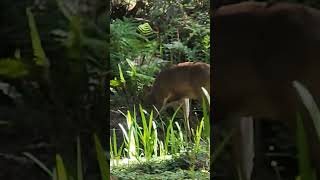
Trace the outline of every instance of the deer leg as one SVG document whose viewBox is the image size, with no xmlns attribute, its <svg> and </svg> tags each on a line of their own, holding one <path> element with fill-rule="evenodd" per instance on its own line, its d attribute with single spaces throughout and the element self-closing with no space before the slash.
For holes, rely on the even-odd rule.
<svg viewBox="0 0 320 180">
<path fill-rule="evenodd" d="M 190 100 L 189 98 L 185 98 L 184 100 L 183 98 L 183 107 L 182 105 L 184 116 L 184 125 L 186 130 L 188 134 L 188 136 L 191 140 L 191 130 L 189 121 L 190 109 Z"/>
<path fill-rule="evenodd" d="M 159 114 L 160 114 L 170 106 L 172 106 L 173 103 L 176 103 L 174 102 L 180 99 L 180 97 L 178 95 L 174 94 L 170 94 L 165 98 L 164 99 L 162 105 L 159 111 L 158 110 L 158 114 L 155 116 L 155 120 L 157 118 Z"/>
<path fill-rule="evenodd" d="M 232 159 L 236 169 L 236 173 L 241 180 L 250 180 L 253 168 L 254 154 L 254 143 L 253 139 L 254 134 L 253 129 L 253 123 L 252 118 L 244 117 L 243 117 L 239 119 L 238 118 L 232 119 L 231 125 L 231 129 L 235 128 L 235 133 L 232 138 Z"/>
<path fill-rule="evenodd" d="M 245 170 L 246 169 L 242 166 L 247 162 L 244 162 L 245 158 L 243 158 L 243 152 L 245 148 L 242 146 L 247 146 L 244 142 L 243 140 L 245 136 L 243 132 L 242 132 L 244 128 L 241 126 L 246 126 L 241 123 L 241 119 L 239 115 L 237 113 L 235 114 L 229 115 L 228 117 L 224 118 L 224 122 L 221 123 L 223 129 L 227 130 L 227 133 L 231 135 L 230 143 L 231 147 L 231 156 L 229 160 L 228 159 L 229 164 L 233 164 L 229 168 L 233 169 L 231 170 L 229 175 L 234 179 L 249 180 L 244 172 Z"/>
<path fill-rule="evenodd" d="M 247 180 L 251 179 L 252 171 L 253 173 L 254 159 L 255 154 L 254 137 L 254 129 L 253 118 L 251 117 L 242 117 L 240 122 L 240 126 L 241 140 L 240 139 L 241 146 L 239 147 L 241 154 L 240 153 L 241 159 L 240 165 L 241 167 L 241 173 L 245 180 Z"/>
</svg>

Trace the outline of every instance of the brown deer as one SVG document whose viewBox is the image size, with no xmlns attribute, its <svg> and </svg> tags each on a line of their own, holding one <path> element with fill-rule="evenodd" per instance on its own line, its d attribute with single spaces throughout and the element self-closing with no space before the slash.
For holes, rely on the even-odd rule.
<svg viewBox="0 0 320 180">
<path fill-rule="evenodd" d="M 296 127 L 296 112 L 305 110 L 302 106 L 296 91 L 292 85 L 292 81 L 297 80 L 306 86 L 316 98 L 320 95 L 320 49 L 320 11 L 316 9 L 297 4 L 281 3 L 244 2 L 238 4 L 223 6 L 214 11 L 212 15 L 213 33 L 212 60 L 214 66 L 213 81 L 214 112 L 212 111 L 215 123 L 223 123 L 227 129 L 238 128 L 241 117 L 251 115 L 254 119 L 267 118 L 282 121 L 292 129 L 294 135 Z M 318 177 L 320 176 L 320 144 L 317 138 L 314 126 L 308 115 L 303 118 L 308 138 L 309 149 L 313 166 L 317 169 Z M 240 165 L 242 160 L 240 142 L 241 132 L 237 130 L 233 140 L 233 164 Z M 250 175 L 246 174 L 242 166 L 240 172 L 243 180 L 250 179 Z"/>
<path fill-rule="evenodd" d="M 205 63 L 199 62 L 184 62 L 173 66 L 160 72 L 157 77 L 150 91 L 146 96 L 146 103 L 154 106 L 158 109 L 160 109 L 160 113 L 168 107 L 173 105 L 182 101 L 186 102 L 186 99 L 193 99 L 202 100 L 203 92 L 201 87 L 205 88 L 210 94 L 210 65 Z M 189 138 L 190 136 L 190 128 L 189 123 L 184 127 L 188 127 Z M 185 117 L 188 118 L 189 113 L 185 113 Z M 184 108 L 184 112 L 186 112 L 188 108 Z"/>
<path fill-rule="evenodd" d="M 146 97 L 146 102 L 149 104 L 153 104 L 157 108 L 162 110 L 169 106 L 173 103 L 184 99 L 185 98 L 193 99 L 197 99 L 201 100 L 203 93 L 201 87 L 204 87 L 210 94 L 210 65 L 205 63 L 199 62 L 183 62 L 173 66 L 160 72 L 157 77 L 150 91 Z"/>
</svg>

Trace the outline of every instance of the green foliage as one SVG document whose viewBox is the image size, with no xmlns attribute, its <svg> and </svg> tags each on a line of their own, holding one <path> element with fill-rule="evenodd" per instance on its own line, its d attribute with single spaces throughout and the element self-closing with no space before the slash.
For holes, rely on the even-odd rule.
<svg viewBox="0 0 320 180">
<path fill-rule="evenodd" d="M 103 149 L 99 139 L 97 135 L 95 133 L 94 138 L 95 144 L 97 155 L 97 159 L 99 164 L 102 180 L 108 180 L 110 176 L 109 169 L 109 163 L 108 165 L 107 160 L 105 154 L 105 150 Z"/>
<path fill-rule="evenodd" d="M 49 170 L 44 163 L 41 162 L 41 161 L 31 154 L 27 152 L 23 152 L 24 155 L 30 159 L 44 171 L 50 176 L 51 176 L 52 178 L 54 173 Z"/>
<path fill-rule="evenodd" d="M 111 23 L 110 32 L 110 59 L 113 79 L 110 84 L 119 87 L 111 90 L 118 95 L 118 100 L 125 96 L 125 102 L 131 104 L 134 102 L 140 102 L 144 95 L 143 90 L 145 86 L 150 86 L 154 80 L 155 75 L 159 72 L 161 68 L 168 64 L 175 64 L 184 61 L 191 61 L 195 60 L 200 61 L 209 62 L 210 47 L 209 18 L 208 14 L 209 6 L 209 1 L 193 1 L 189 2 L 185 1 L 148 1 L 144 9 L 141 9 L 140 15 L 144 17 L 143 20 L 123 18 L 123 20 L 117 19 Z M 119 77 L 119 73 L 117 66 L 120 64 L 126 83 L 124 87 L 115 79 Z"/>
<path fill-rule="evenodd" d="M 171 120 L 169 121 L 169 125 L 167 127 L 165 140 L 164 149 L 166 153 L 175 154 L 179 152 L 180 150 L 177 148 L 180 146 L 177 146 L 179 141 L 178 137 L 182 137 L 180 136 L 176 136 L 177 133 L 176 132 L 173 128 L 173 121 L 174 121 L 177 114 L 180 109 L 180 107 L 179 107 L 172 116 Z M 171 147 L 169 152 L 169 146 Z"/>
<path fill-rule="evenodd" d="M 119 124 L 124 136 L 125 140 L 125 151 L 128 152 L 128 158 L 135 159 L 143 155 L 148 161 L 153 157 L 158 157 L 158 151 L 160 151 L 160 155 L 175 154 L 181 152 L 185 150 L 185 141 L 184 136 L 186 136 L 181 129 L 178 123 L 175 121 L 178 131 L 173 128 L 175 117 L 180 108 L 177 109 L 175 113 L 172 117 L 166 129 L 165 138 L 165 144 L 159 139 L 157 131 L 158 131 L 156 123 L 153 120 L 153 111 L 147 119 L 145 115 L 145 110 L 143 110 L 141 106 L 139 108 L 142 126 L 139 125 L 137 121 L 137 116 L 134 108 L 133 117 L 129 110 L 126 115 L 127 123 L 127 131 L 122 124 Z M 118 151 L 115 143 L 116 141 L 114 132 L 113 141 L 110 137 L 110 144 L 113 144 L 112 157 L 116 157 L 122 153 Z M 201 129 L 203 129 L 203 121 L 199 128 L 198 126 L 197 141 L 197 150 L 200 146 Z M 140 149 L 140 144 L 142 145 L 142 149 Z M 139 150 L 143 150 L 141 154 Z"/>
<path fill-rule="evenodd" d="M 210 173 L 205 169 L 194 171 L 188 169 L 184 169 L 188 164 L 189 157 L 184 156 L 180 156 L 171 158 L 158 160 L 154 159 L 150 162 L 142 163 L 135 165 L 128 165 L 121 167 L 113 167 L 112 174 L 116 175 L 120 179 L 139 179 L 154 180 L 189 179 L 197 179 L 206 180 L 210 179 Z M 200 158 L 196 160 L 200 163 Z M 197 178 L 191 178 L 195 176 Z"/>
<path fill-rule="evenodd" d="M 49 62 L 46 56 L 42 46 L 40 38 L 35 21 L 34 17 L 30 9 L 31 8 L 26 8 L 26 13 L 28 17 L 28 22 L 29 26 L 32 45 L 34 57 L 34 65 L 42 67 L 43 73 L 41 76 L 44 80 L 48 80 L 48 76 Z M 33 67 L 27 66 L 27 64 L 23 61 L 19 50 L 16 50 L 14 55 L 15 59 L 1 59 L 0 64 L 0 75 L 7 78 L 20 79 L 24 78 L 28 75 L 31 73 L 29 72 L 36 69 Z"/>
<path fill-rule="evenodd" d="M 79 17 L 75 16 L 72 16 L 70 22 L 70 30 L 68 36 L 68 37 L 65 41 L 65 45 L 67 48 L 68 55 L 70 59 L 75 60 L 80 60 L 81 58 L 82 53 L 81 52 L 83 40 L 80 20 Z"/>
<path fill-rule="evenodd" d="M 185 45 L 180 41 L 174 41 L 168 44 L 163 44 L 163 46 L 164 48 L 169 50 L 169 56 L 170 61 L 176 62 L 183 61 L 184 61 L 185 58 L 183 57 L 187 57 L 189 59 L 194 59 L 195 55 L 195 52 L 193 51 Z M 178 56 L 178 60 L 176 59 Z"/>
<path fill-rule="evenodd" d="M 208 144 L 200 142 L 203 137 L 209 137 L 209 116 L 207 112 L 200 126 L 197 130 L 196 144 L 192 143 L 187 143 L 186 134 L 181 128 L 175 117 L 178 111 L 171 117 L 167 125 L 163 130 L 162 134 L 158 135 L 159 126 L 153 119 L 153 111 L 149 114 L 139 107 L 140 113 L 136 114 L 135 105 L 140 103 L 145 94 L 143 90 L 145 86 L 150 86 L 153 82 L 157 73 L 166 65 L 178 63 L 182 61 L 188 61 L 197 60 L 208 62 L 209 60 L 210 37 L 209 30 L 209 17 L 207 13 L 209 8 L 208 1 L 194 1 L 190 2 L 182 1 L 148 1 L 145 8 L 137 13 L 143 18 L 130 18 L 116 19 L 111 22 L 110 47 L 111 77 L 110 84 L 112 93 L 111 102 L 121 107 L 125 106 L 129 109 L 133 108 L 133 112 L 128 111 L 125 114 L 127 125 L 119 124 L 124 137 L 124 143 L 120 146 L 117 142 L 115 132 L 110 140 L 112 161 L 118 162 L 112 165 L 116 168 L 123 162 L 127 165 L 137 161 L 141 162 L 146 161 L 151 161 L 156 158 L 196 149 L 193 153 L 199 152 L 205 148 L 201 147 Z M 197 171 L 190 171 L 190 177 L 196 177 Z M 196 163 L 192 159 L 190 162 Z"/>
<path fill-rule="evenodd" d="M 301 180 L 316 180 L 315 173 L 314 169 L 310 166 L 311 163 L 309 155 L 309 151 L 306 134 L 302 119 L 301 118 L 299 114 L 297 117 L 297 139 L 298 159 L 298 165 L 299 169 L 300 177 Z"/>
<path fill-rule="evenodd" d="M 210 19 L 208 15 L 209 7 L 209 1 L 176 1 L 175 2 L 169 1 L 155 1 L 151 3 L 150 12 L 150 19 L 155 22 L 155 26 L 158 26 L 159 30 L 159 41 L 164 44 L 168 44 L 166 45 L 162 55 L 164 59 L 168 59 L 173 62 L 179 62 L 184 61 L 187 59 L 191 60 L 195 60 L 195 59 L 200 61 L 209 62 L 209 54 Z"/>
<path fill-rule="evenodd" d="M 121 20 L 115 20 L 110 26 L 110 45 L 111 43 L 110 51 L 110 55 L 111 59 L 110 63 L 111 65 L 111 69 L 116 69 L 116 65 L 120 63 L 120 64 L 124 65 L 127 58 L 132 60 L 138 57 L 138 56 L 142 49 L 146 48 L 147 39 L 143 36 L 136 32 L 137 28 L 137 24 L 132 21 L 128 19 L 124 19 L 123 21 Z M 118 73 L 114 71 L 112 73 L 116 75 Z M 127 68 L 124 69 L 127 70 Z"/>
<path fill-rule="evenodd" d="M 114 131 L 113 136 L 110 140 L 111 151 L 111 162 L 117 162 L 112 164 L 113 166 L 118 167 L 122 164 L 131 164 L 138 160 L 138 162 L 149 161 L 159 158 L 164 158 L 168 155 L 176 155 L 182 153 L 187 152 L 188 149 L 192 149 L 193 155 L 191 153 L 190 156 L 194 156 L 194 154 L 203 153 L 203 149 L 206 149 L 205 152 L 209 151 L 205 143 L 200 143 L 201 139 L 204 121 L 203 117 L 200 125 L 197 129 L 194 140 L 194 144 L 186 142 L 186 133 L 182 131 L 178 122 L 175 122 L 177 130 L 173 126 L 176 115 L 180 108 L 178 108 L 167 125 L 166 129 L 164 129 L 165 133 L 163 138 L 164 142 L 159 138 L 158 133 L 156 122 L 153 121 L 153 112 L 150 113 L 148 118 L 146 117 L 147 113 L 140 104 L 139 108 L 142 126 L 137 123 L 137 115 L 135 109 L 131 114 L 129 110 L 126 115 L 127 123 L 127 129 L 125 129 L 123 125 L 119 124 L 121 130 L 122 130 L 125 141 L 124 152 L 128 153 L 121 153 L 123 148 L 121 144 L 120 151 L 119 151 L 116 144 L 116 135 Z M 130 159 L 125 159 L 126 156 Z M 122 159 L 120 161 L 120 155 Z"/>
<path fill-rule="evenodd" d="M 56 162 L 57 172 L 56 170 L 57 175 L 57 179 L 60 180 L 68 180 L 67 172 L 66 171 L 63 161 L 62 157 L 58 154 L 56 156 Z"/>
<path fill-rule="evenodd" d="M 29 7 L 26 10 L 26 13 L 28 17 L 28 21 L 30 30 L 30 34 L 32 42 L 33 51 L 34 55 L 34 60 L 36 65 L 41 66 L 45 68 L 49 68 L 49 62 L 43 49 L 42 46 L 38 30 L 37 29 L 37 28 L 34 17 Z"/>
<path fill-rule="evenodd" d="M 136 116 L 132 117 L 130 111 L 128 111 L 127 114 L 126 118 L 127 120 L 127 126 L 128 132 L 120 123 L 119 125 L 122 131 L 125 138 L 125 149 L 127 152 L 129 158 L 134 159 L 139 156 L 139 147 L 138 149 L 136 145 L 139 145 L 137 136 L 137 132 L 133 122 L 134 121 L 135 121 Z"/>
<path fill-rule="evenodd" d="M 126 18 L 125 17 L 123 21 L 118 19 L 112 22 L 110 26 L 110 57 L 111 71 L 113 79 L 111 84 L 120 87 L 117 89 L 118 93 L 125 93 L 123 94 L 119 94 L 123 97 L 127 98 L 127 101 L 137 94 L 139 95 L 142 92 L 143 86 L 152 84 L 153 79 L 153 75 L 159 72 L 162 63 L 162 60 L 155 57 L 157 50 L 158 43 L 153 40 L 148 40 L 149 35 L 153 30 L 146 24 L 139 25 L 138 23 Z M 125 86 L 120 88 L 121 84 L 117 82 L 116 78 L 122 75 L 126 82 Z M 146 36 L 142 34 L 138 33 L 140 26 L 140 30 L 148 34 Z M 119 65 L 121 66 L 121 70 L 117 71 Z M 139 99 L 133 99 L 135 102 Z"/>
<path fill-rule="evenodd" d="M 57 154 L 56 155 L 56 168 L 52 171 L 49 170 L 44 163 L 43 163 L 35 157 L 29 153 L 25 152 L 24 151 L 24 155 L 31 159 L 34 162 L 54 180 L 71 180 L 75 179 L 69 174 L 68 176 L 68 173 L 65 167 L 65 164 L 61 155 Z M 95 134 L 94 133 L 93 138 L 95 143 L 95 147 L 97 155 L 97 158 L 100 170 L 101 178 L 103 180 L 108 180 L 110 176 L 109 165 L 107 162 L 105 154 L 105 150 L 103 149 L 99 139 L 97 135 Z M 77 154 L 77 180 L 83 180 L 84 176 L 82 170 L 81 150 L 80 145 L 80 140 L 78 136 L 77 138 L 77 148 L 76 146 Z"/>
<path fill-rule="evenodd" d="M 309 155 L 309 150 L 308 145 L 306 140 L 308 139 L 303 122 L 303 121 L 300 114 L 298 114 L 297 117 L 297 141 L 298 157 L 298 161 L 300 176 L 299 178 L 302 180 L 313 180 L 317 179 L 316 177 L 315 170 L 311 167 L 311 163 Z M 313 98 L 311 94 L 301 83 L 297 81 L 293 81 L 293 85 L 296 89 L 302 101 L 302 102 L 307 109 L 313 121 L 318 137 L 319 141 L 320 139 L 320 112 L 316 103 Z"/>
<path fill-rule="evenodd" d="M 29 60 L 27 55 L 24 54 L 25 50 L 20 52 L 16 51 L 14 58 L 0 60 L 0 75 L 6 78 L 15 78 L 12 86 L 16 86 L 17 91 L 22 94 L 22 105 L 17 114 L 21 113 L 27 117 L 19 118 L 11 118 L 13 128 L 20 127 L 27 129 L 33 134 L 45 137 L 49 144 L 53 145 L 65 160 L 66 169 L 71 172 L 68 175 L 76 176 L 72 173 L 76 160 L 71 156 L 76 154 L 74 150 L 70 147 L 74 137 L 81 132 L 95 130 L 100 134 L 105 122 L 105 99 L 106 95 L 103 83 L 107 72 L 107 37 L 105 29 L 101 29 L 103 26 L 89 22 L 77 16 L 73 16 L 65 23 L 70 25 L 65 29 L 55 29 L 60 33 L 53 34 L 58 42 L 53 41 L 50 35 L 50 43 L 54 44 L 53 49 L 57 52 L 54 54 L 45 52 L 44 47 L 48 47 L 48 42 L 45 36 L 40 37 L 39 33 L 40 29 L 36 26 L 35 18 L 30 8 L 26 9 L 32 47 L 33 59 Z M 78 152 L 78 161 L 81 162 L 80 152 Z M 78 170 L 78 178 L 82 174 Z M 78 164 L 80 170 L 82 165 Z M 57 169 L 59 174 L 61 169 Z"/>
<path fill-rule="evenodd" d="M 310 115 L 312 120 L 313 120 L 314 126 L 316 130 L 319 139 L 320 141 L 320 112 L 318 107 L 314 99 L 311 94 L 302 84 L 297 81 L 295 81 L 294 80 L 293 85 L 296 89 L 304 105 L 307 109 Z"/>
<path fill-rule="evenodd" d="M 9 78 L 14 78 L 12 79 L 18 78 L 22 78 L 28 75 L 29 73 L 29 71 L 27 67 L 21 60 L 11 59 L 0 59 L 0 75 Z"/>
<path fill-rule="evenodd" d="M 110 136 L 110 153 L 111 159 L 114 159 L 115 160 L 116 164 L 118 164 L 121 157 L 125 155 L 123 155 L 124 141 L 121 145 L 119 149 L 118 150 L 117 143 L 117 139 L 115 131 L 115 129 L 113 129 L 112 139 Z M 114 161 L 111 161 L 111 163 L 114 162 Z"/>
<path fill-rule="evenodd" d="M 157 145 L 157 141 L 158 141 L 156 125 L 154 121 L 153 120 L 153 110 L 151 113 L 149 118 L 149 122 L 147 124 L 147 120 L 144 113 L 141 105 L 139 105 L 140 113 L 143 126 L 143 132 L 138 128 L 137 127 L 138 133 L 138 134 L 142 142 L 145 155 L 146 159 L 149 160 L 151 159 L 153 152 L 157 157 L 157 150 L 158 152 Z"/>
<path fill-rule="evenodd" d="M 211 165 L 209 166 L 213 167 L 217 159 L 225 149 L 228 143 L 230 143 L 232 138 L 233 137 L 235 133 L 235 129 L 234 128 L 231 132 L 226 135 L 221 143 L 216 147 L 213 148 L 215 148 L 211 156 L 210 161 Z"/>
<path fill-rule="evenodd" d="M 78 163 L 76 168 L 76 161 L 81 162 L 80 153 L 80 147 L 78 144 L 77 160 L 73 146 L 74 137 L 79 134 L 82 135 L 93 130 L 100 134 L 105 131 L 103 125 L 105 124 L 106 104 L 105 100 L 106 95 L 103 82 L 106 78 L 109 57 L 107 39 L 107 32 L 109 24 L 105 20 L 99 24 L 93 22 L 69 12 L 70 9 L 65 9 L 64 13 L 68 18 L 61 17 L 61 13 L 57 16 L 53 15 L 53 19 L 48 18 L 48 12 L 58 12 L 54 3 L 49 11 L 38 11 L 37 7 L 28 8 L 17 13 L 23 14 L 19 19 L 25 20 L 25 23 L 17 23 L 28 25 L 22 29 L 17 30 L 16 26 L 10 26 L 10 30 L 16 34 L 11 33 L 8 39 L 12 41 L 4 51 L 10 50 L 13 44 L 22 47 L 21 51 L 15 51 L 14 58 L 0 59 L 0 76 L 8 81 L 21 95 L 21 107 L 12 109 L 17 113 L 8 118 L 10 132 L 20 133 L 29 132 L 23 141 L 27 140 L 31 140 L 35 137 L 41 137 L 41 140 L 53 146 L 54 149 L 58 151 L 63 158 L 68 177 L 72 176 L 80 180 L 82 175 L 81 170 L 76 177 L 74 169 L 82 170 L 82 164 Z M 61 167 L 56 170 L 50 173 L 54 180 L 60 178 L 57 174 L 61 174 Z M 84 152 L 88 152 L 91 147 L 88 142 L 84 139 L 86 145 Z M 62 159 L 57 156 L 57 167 L 63 164 Z M 47 151 L 45 155 L 49 155 L 51 151 Z M 24 8 L 25 4 L 18 3 Z M 9 24 L 18 24 L 11 21 Z M 33 47 L 25 47 L 30 44 Z M 57 33 L 50 33 L 51 30 Z M 28 38 L 23 37 L 26 34 Z"/>
<path fill-rule="evenodd" d="M 194 139 L 195 145 L 194 149 L 197 153 L 200 149 L 200 140 L 202 135 L 202 131 L 204 126 L 204 118 L 202 118 L 200 122 L 199 128 L 198 126 L 196 129 L 196 131 L 194 135 Z"/>
<path fill-rule="evenodd" d="M 144 36 L 150 38 L 152 38 L 156 35 L 154 30 L 152 28 L 149 23 L 145 23 L 138 26 L 138 28 L 139 32 Z"/>
<path fill-rule="evenodd" d="M 112 92 L 122 99 L 126 98 L 126 102 L 130 102 L 132 104 L 139 102 L 141 100 L 140 95 L 142 92 L 144 86 L 150 86 L 152 82 L 153 82 L 155 78 L 147 74 L 155 74 L 149 72 L 154 72 L 159 71 L 159 63 L 156 61 L 151 62 L 149 65 L 143 65 L 141 66 L 137 65 L 132 61 L 128 59 L 126 59 L 127 64 L 122 66 L 118 64 L 119 77 L 114 77 L 114 79 L 110 80 L 110 88 Z M 130 68 L 125 72 L 124 72 L 122 67 L 127 65 Z"/>
</svg>

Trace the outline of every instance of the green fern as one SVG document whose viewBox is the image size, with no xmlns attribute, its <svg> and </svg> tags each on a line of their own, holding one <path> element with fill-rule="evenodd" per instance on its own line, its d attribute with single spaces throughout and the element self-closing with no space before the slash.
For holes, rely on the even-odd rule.
<svg viewBox="0 0 320 180">
<path fill-rule="evenodd" d="M 149 24 L 150 23 L 145 23 L 138 26 L 138 28 L 139 32 L 143 35 L 150 38 L 150 37 L 154 37 L 155 34 L 152 28 Z"/>
</svg>

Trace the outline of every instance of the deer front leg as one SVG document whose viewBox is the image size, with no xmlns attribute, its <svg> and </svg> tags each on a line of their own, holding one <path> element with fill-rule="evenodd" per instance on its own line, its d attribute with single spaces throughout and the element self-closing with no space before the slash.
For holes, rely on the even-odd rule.
<svg viewBox="0 0 320 180">
<path fill-rule="evenodd" d="M 251 178 L 254 162 L 254 138 L 253 119 L 250 117 L 241 117 L 240 119 L 236 119 L 232 122 L 233 126 L 236 130 L 235 133 L 232 138 L 232 159 L 235 166 L 238 177 L 242 180 L 250 180 Z"/>
<path fill-rule="evenodd" d="M 184 100 L 183 98 L 183 107 L 182 105 L 184 116 L 184 126 L 188 134 L 188 138 L 191 139 L 192 136 L 191 131 L 189 120 L 190 110 L 190 100 L 189 98 L 185 98 Z"/>
</svg>

